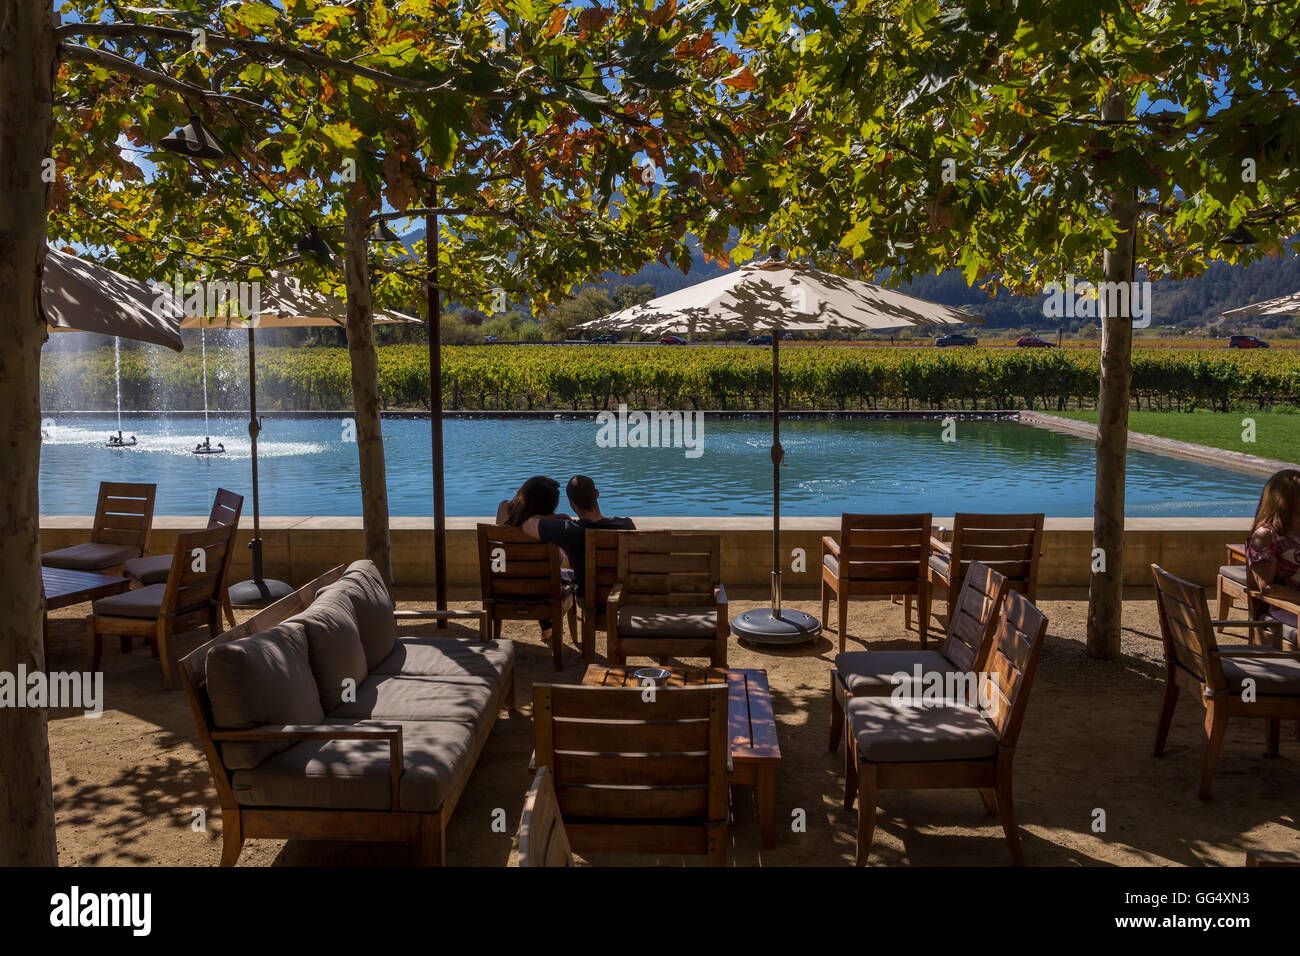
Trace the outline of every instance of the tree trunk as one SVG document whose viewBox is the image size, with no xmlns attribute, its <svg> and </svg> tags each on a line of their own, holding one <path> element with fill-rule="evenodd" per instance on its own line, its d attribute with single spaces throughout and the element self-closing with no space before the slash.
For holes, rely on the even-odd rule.
<svg viewBox="0 0 1300 956">
<path fill-rule="evenodd" d="M 345 227 L 344 257 L 347 300 L 347 334 L 354 401 L 354 411 L 359 461 L 366 557 L 375 563 L 391 590 L 393 581 L 385 459 L 381 425 L 378 365 L 374 341 L 373 312 L 368 269 L 367 232 L 364 220 L 358 210 L 350 210 Z"/>
<path fill-rule="evenodd" d="M 41 275 L 45 256 L 48 185 L 44 176 L 52 138 L 52 87 L 55 68 L 54 17 L 51 0 L 26 0 L 8 4 L 0 18 L 0 300 L 5 306 L 0 315 L 0 488 L 5 489 L 0 505 L 0 670 L 16 679 L 19 665 L 29 672 L 45 670 L 42 634 L 43 599 L 40 577 L 38 473 L 40 454 L 39 374 L 41 350 L 46 334 L 39 303 Z M 37 707 L 0 706 L 0 866 L 58 865 L 45 710 Z"/>
<path fill-rule="evenodd" d="M 1120 656 L 1124 562 L 1125 481 L 1130 391 L 1132 375 L 1132 305 L 1129 295 L 1116 297 L 1117 308 L 1102 310 L 1101 376 L 1098 403 L 1098 426 L 1094 504 L 1093 553 L 1087 626 L 1087 650 L 1090 656 L 1107 659 Z M 1103 272 L 1105 282 L 1132 283 L 1134 275 L 1135 201 L 1131 188 L 1115 186 L 1108 200 L 1108 210 L 1117 224 L 1115 248 L 1103 251 Z M 1101 111 L 1105 120 L 1123 120 L 1128 114 L 1124 93 L 1113 88 Z"/>
</svg>

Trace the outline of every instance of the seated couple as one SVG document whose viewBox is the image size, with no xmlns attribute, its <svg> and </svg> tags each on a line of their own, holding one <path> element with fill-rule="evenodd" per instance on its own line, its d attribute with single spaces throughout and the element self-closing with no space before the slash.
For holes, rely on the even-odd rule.
<svg viewBox="0 0 1300 956">
<path fill-rule="evenodd" d="M 534 476 L 525 481 L 513 498 L 500 503 L 496 517 L 497 524 L 518 527 L 529 536 L 558 546 L 567 558 L 578 598 L 584 594 L 585 557 L 585 533 L 588 528 L 634 530 L 635 526 L 629 517 L 603 517 L 598 504 L 599 493 L 591 478 L 579 475 L 570 479 L 566 489 L 568 500 L 576 515 L 576 519 L 556 512 L 559 501 L 559 483 L 546 476 Z M 540 623 L 544 641 L 551 638 L 552 622 L 544 619 Z"/>
</svg>

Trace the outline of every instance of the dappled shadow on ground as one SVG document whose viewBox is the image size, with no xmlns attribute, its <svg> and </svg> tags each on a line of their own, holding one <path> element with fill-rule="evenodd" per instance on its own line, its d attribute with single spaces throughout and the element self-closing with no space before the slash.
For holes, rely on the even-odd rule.
<svg viewBox="0 0 1300 956">
<path fill-rule="evenodd" d="M 1231 723 L 1209 803 L 1196 799 L 1202 708 L 1184 694 L 1162 760 L 1150 756 L 1164 682 L 1158 631 L 1151 601 L 1126 601 L 1122 659 L 1106 662 L 1089 659 L 1083 644 L 1086 600 L 1041 602 L 1051 622 L 1015 761 L 1015 804 L 1030 865 L 1240 864 L 1247 848 L 1300 851 L 1295 807 L 1300 788 L 1300 743 L 1287 726 L 1279 759 L 1266 758 L 1263 722 Z M 163 690 L 158 662 L 142 650 L 125 657 L 105 647 L 106 713 L 94 721 L 66 712 L 53 713 L 50 733 L 61 863 L 214 865 L 219 857 L 220 813 L 183 692 Z M 761 850 L 752 789 L 733 787 L 727 861 L 733 865 L 850 865 L 854 856 L 856 812 L 843 810 L 843 753 L 828 753 L 829 673 L 838 646 L 833 632 L 804 647 L 772 652 L 731 644 L 730 666 L 767 669 L 783 756 L 776 778 L 777 848 Z M 499 866 L 512 862 L 533 745 L 532 686 L 539 681 L 579 681 L 584 667 L 575 646 L 566 642 L 563 670 L 556 672 L 533 624 L 506 624 L 505 636 L 517 642 L 517 712 L 502 713 L 452 819 L 446 842 L 451 865 Z M 976 792 L 964 791 L 888 791 L 881 794 L 871 864 L 1011 865 L 998 818 L 987 814 Z M 403 865 L 413 862 L 413 850 L 399 845 L 251 840 L 245 846 L 240 865 Z M 916 630 L 904 631 L 902 606 L 887 602 L 852 604 L 848 650 L 918 648 Z M 84 668 L 82 618 L 65 613 L 51 627 L 53 667 Z M 601 856 L 592 863 L 700 865 L 699 859 Z M 473 631 L 420 624 L 418 633 L 469 636 Z M 207 813 L 207 832 L 192 829 L 196 809 Z M 182 639 L 182 654 L 204 640 L 201 632 Z M 791 605 L 817 614 L 816 602 L 793 601 Z M 732 614 L 758 605 L 733 599 Z M 931 629 L 931 648 L 942 633 L 937 623 Z"/>
</svg>

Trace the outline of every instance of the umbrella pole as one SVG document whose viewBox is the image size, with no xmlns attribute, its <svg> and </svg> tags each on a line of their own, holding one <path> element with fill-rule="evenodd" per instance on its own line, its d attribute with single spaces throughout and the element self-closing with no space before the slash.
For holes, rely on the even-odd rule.
<svg viewBox="0 0 1300 956">
<path fill-rule="evenodd" d="M 436 213 L 426 214 L 427 299 L 430 381 L 430 416 L 434 517 L 434 565 L 436 610 L 447 611 L 445 497 L 442 422 L 440 331 L 440 292 L 438 286 L 438 223 Z M 435 184 L 430 196 L 430 208 L 436 208 L 437 190 Z M 437 618 L 437 627 L 447 628 L 447 617 Z"/>
<path fill-rule="evenodd" d="M 264 607 L 292 593 L 293 588 L 281 581 L 264 579 L 262 544 L 260 536 L 260 507 L 257 450 L 257 441 L 261 428 L 257 412 L 256 386 L 255 327 L 251 322 L 248 327 L 249 363 L 249 419 L 248 428 L 251 446 L 251 468 L 253 511 L 253 536 L 249 543 L 252 567 L 252 579 L 231 586 L 227 593 L 232 606 L 242 608 L 259 608 Z"/>
<path fill-rule="evenodd" d="M 747 611 L 731 619 L 731 630 L 742 641 L 757 645 L 795 645 L 810 642 L 821 634 L 821 623 L 815 617 L 797 609 L 782 608 L 780 522 L 780 469 L 783 463 L 784 451 L 780 441 L 780 383 L 779 349 L 780 329 L 774 328 L 772 335 L 772 396 L 773 440 L 770 452 L 773 466 L 773 535 L 772 539 L 771 606 Z"/>
</svg>

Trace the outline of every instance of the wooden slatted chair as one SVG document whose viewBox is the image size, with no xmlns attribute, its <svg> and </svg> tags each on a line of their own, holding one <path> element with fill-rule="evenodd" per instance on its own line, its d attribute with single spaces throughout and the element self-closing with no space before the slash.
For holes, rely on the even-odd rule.
<svg viewBox="0 0 1300 956">
<path fill-rule="evenodd" d="M 526 796 L 519 834 L 519 867 L 567 867 L 573 865 L 573 857 L 548 766 L 541 766 Z"/>
<path fill-rule="evenodd" d="M 1249 579 L 1246 555 L 1244 545 L 1227 545 L 1226 550 L 1226 563 L 1218 569 L 1216 592 L 1219 619 L 1225 619 L 1239 600 L 1249 615 L 1251 587 Z"/>
<path fill-rule="evenodd" d="M 124 573 L 142 586 L 165 582 L 171 569 L 172 554 L 147 555 L 129 560 L 124 565 Z M 206 528 L 227 526 L 238 527 L 242 510 L 243 496 L 220 487 L 216 492 Z M 228 595 L 228 581 L 223 581 L 221 587 L 222 602 L 228 624 L 234 626 L 236 621 Z"/>
<path fill-rule="evenodd" d="M 41 564 L 46 567 L 105 574 L 119 574 L 126 561 L 144 555 L 147 551 L 152 525 L 156 495 L 156 484 L 101 482 L 90 542 L 42 554 Z"/>
<path fill-rule="evenodd" d="M 221 634 L 221 587 L 226 579 L 235 531 L 232 525 L 178 534 L 172 557 L 172 565 L 165 583 L 154 584 L 95 601 L 87 621 L 89 663 L 91 672 L 100 670 L 103 635 L 119 635 L 123 651 L 130 651 L 132 637 L 142 637 L 160 659 L 165 683 L 170 689 L 179 686 L 174 637 L 207 624 L 210 638 Z"/>
<path fill-rule="evenodd" d="M 1213 774 L 1231 716 L 1265 719 L 1267 751 L 1272 758 L 1278 756 L 1281 720 L 1300 718 L 1300 652 L 1281 650 L 1282 623 L 1272 620 L 1226 622 L 1210 619 L 1205 592 L 1201 587 L 1178 578 L 1152 564 L 1166 667 L 1166 685 L 1153 754 L 1162 757 L 1180 689 L 1186 690 L 1205 707 L 1202 743 L 1202 767 L 1198 797 L 1209 800 Z M 1224 623 L 1251 629 L 1251 646 L 1218 646 L 1213 629 Z M 1255 645 L 1255 634 L 1268 635 L 1268 645 Z"/>
<path fill-rule="evenodd" d="M 712 867 L 726 864 L 727 782 L 730 761 L 727 728 L 729 687 L 722 683 L 684 687 L 632 688 L 538 684 L 533 687 L 537 766 L 552 768 L 558 805 L 572 849 L 577 852 L 705 855 Z"/>
<path fill-rule="evenodd" d="M 585 532 L 585 554 L 584 591 L 582 605 L 582 645 L 584 660 L 589 664 L 595 660 L 595 631 L 608 631 L 607 614 L 609 594 L 618 578 L 618 536 L 626 532 L 620 530 L 587 528 Z"/>
<path fill-rule="evenodd" d="M 837 601 L 839 650 L 845 652 L 849 600 L 855 599 L 878 600 L 902 595 L 904 602 L 904 624 L 910 629 L 912 596 L 917 598 L 919 632 L 922 649 L 927 647 L 931 597 L 927 573 L 931 519 L 931 514 L 883 515 L 843 514 L 839 542 L 829 536 L 822 538 L 821 615 L 823 622 L 828 620 L 831 595 Z"/>
<path fill-rule="evenodd" d="M 1024 595 L 1007 591 L 989 655 L 975 682 L 980 706 L 916 706 L 884 698 L 854 697 L 846 706 L 851 736 L 845 750 L 845 809 L 851 809 L 856 795 L 858 806 L 857 866 L 865 865 L 873 842 L 877 792 L 887 789 L 977 788 L 988 812 L 998 812 L 1015 865 L 1025 865 L 1014 812 L 1012 774 L 1015 751 L 1048 621 Z"/>
<path fill-rule="evenodd" d="M 607 598 L 608 660 L 615 665 L 625 664 L 629 656 L 669 657 L 708 657 L 712 666 L 726 668 L 730 627 L 727 598 L 720 576 L 720 540 L 718 535 L 675 534 L 652 532 L 625 532 L 618 537 L 618 577 Z"/>
<path fill-rule="evenodd" d="M 990 651 L 1007 586 L 1007 578 L 974 560 L 970 565 L 956 604 L 956 613 L 951 615 L 945 640 L 940 650 L 856 651 L 837 654 L 831 676 L 831 720 L 829 752 L 837 751 L 843 729 L 846 703 L 854 696 L 888 696 L 896 689 L 893 677 L 900 672 L 911 674 L 918 665 L 924 674 L 961 674 L 977 672 L 983 667 Z"/>
<path fill-rule="evenodd" d="M 1003 575 L 1011 589 L 1026 596 L 1032 602 L 1036 600 L 1038 570 L 1043 542 L 1044 514 L 990 514 L 960 513 L 955 516 L 951 543 L 932 536 L 927 574 L 935 595 L 945 597 L 945 612 L 950 613 L 971 561 L 978 561 Z"/>
<path fill-rule="evenodd" d="M 579 643 L 574 595 L 562 580 L 559 547 L 531 538 L 517 527 L 479 524 L 477 528 L 482 601 L 486 626 L 495 638 L 500 638 L 502 621 L 509 620 L 552 620 L 551 646 L 555 669 L 562 669 L 563 622 L 567 615 L 570 634 L 575 644 Z"/>
</svg>

